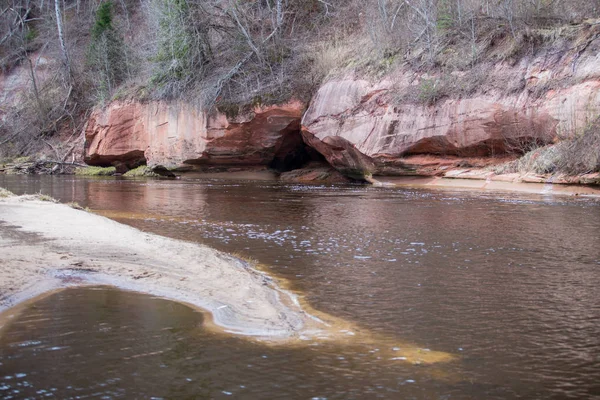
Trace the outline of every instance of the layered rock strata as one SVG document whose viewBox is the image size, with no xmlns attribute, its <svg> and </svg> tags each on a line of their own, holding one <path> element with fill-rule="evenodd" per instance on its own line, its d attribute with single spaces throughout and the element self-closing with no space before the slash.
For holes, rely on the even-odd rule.
<svg viewBox="0 0 600 400">
<path fill-rule="evenodd" d="M 509 154 L 518 154 L 534 145 L 542 145 L 581 133 L 600 113 L 600 27 L 593 25 L 573 28 L 573 38 L 558 40 L 550 46 L 521 57 L 517 62 L 510 60 L 481 65 L 468 71 L 421 73 L 403 65 L 376 82 L 368 80 L 364 76 L 353 73 L 329 81 L 320 87 L 303 118 L 302 129 L 305 141 L 320 152 L 334 167 L 345 173 L 355 173 L 361 170 L 365 173 L 393 174 L 405 170 L 404 158 L 413 155 L 433 155 L 467 157 L 493 157 Z"/>
<path fill-rule="evenodd" d="M 483 158 L 504 162 L 507 155 L 515 157 L 536 145 L 543 145 L 579 134 L 600 114 L 600 25 L 576 26 L 552 43 L 511 59 L 500 59 L 492 54 L 486 56 L 488 60 L 466 71 L 422 73 L 408 66 L 400 66 L 376 81 L 354 71 L 326 82 L 319 88 L 304 115 L 304 105 L 299 102 L 257 108 L 237 116 L 207 112 L 184 102 L 166 103 L 115 102 L 93 114 L 86 129 L 86 161 L 94 165 L 125 163 L 127 168 L 143 163 L 173 167 L 196 165 L 268 165 L 284 170 L 300 166 L 305 160 L 316 159 L 310 152 L 318 152 L 337 170 L 350 177 L 359 178 L 373 174 L 390 175 L 429 170 L 438 175 L 442 170 L 414 164 L 415 157 L 430 156 L 458 158 L 456 168 Z"/>
<path fill-rule="evenodd" d="M 280 106 L 256 107 L 250 112 L 234 117 L 228 117 L 221 113 L 209 114 L 199 108 L 181 101 L 173 103 L 159 102 L 142 103 L 132 101 L 128 102 L 113 102 L 105 109 L 95 111 L 89 119 L 85 132 L 85 159 L 88 164 L 105 166 L 123 162 L 130 168 L 143 163 L 174 168 L 199 164 L 226 165 L 265 165 L 294 163 L 293 157 L 303 157 L 304 144 L 299 133 L 299 124 L 304 108 L 303 103 L 293 101 Z"/>
<path fill-rule="evenodd" d="M 405 104 L 393 105 L 391 95 L 394 91 L 389 82 L 371 84 L 364 80 L 346 79 L 328 82 L 319 90 L 303 119 L 302 128 L 305 141 L 320 152 L 337 170 L 353 173 L 358 170 L 374 173 L 389 173 L 404 165 L 403 160 L 406 156 L 424 154 L 446 155 L 464 157 L 488 157 L 521 151 L 533 143 L 542 144 L 551 143 L 559 135 L 573 135 L 585 127 L 592 117 L 591 113 L 600 111 L 600 80 L 589 81 L 567 88 L 548 92 L 543 99 L 532 100 L 525 92 L 507 96 L 492 93 L 474 98 L 444 100 L 434 105 Z"/>
</svg>

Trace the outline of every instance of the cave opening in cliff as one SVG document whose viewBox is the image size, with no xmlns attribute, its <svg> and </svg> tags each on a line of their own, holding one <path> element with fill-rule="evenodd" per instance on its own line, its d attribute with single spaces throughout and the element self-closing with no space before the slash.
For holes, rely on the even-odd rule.
<svg viewBox="0 0 600 400">
<path fill-rule="evenodd" d="M 289 131 L 284 134 L 281 141 L 277 147 L 274 158 L 269 165 L 269 167 L 279 172 L 286 172 L 301 168 L 312 162 L 327 163 L 326 159 L 317 151 L 305 143 L 300 130 L 300 121 L 295 121 L 295 123 L 290 125 Z"/>
</svg>

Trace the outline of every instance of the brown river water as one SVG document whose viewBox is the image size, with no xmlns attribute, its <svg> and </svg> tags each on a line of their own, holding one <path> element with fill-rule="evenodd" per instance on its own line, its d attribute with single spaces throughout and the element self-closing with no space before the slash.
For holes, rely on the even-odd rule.
<svg viewBox="0 0 600 400">
<path fill-rule="evenodd" d="M 91 398 L 222 399 L 600 399 L 600 199 L 498 192 L 380 188 L 357 186 L 316 186 L 286 185 L 273 182 L 194 179 L 171 181 L 0 176 L 0 186 L 19 194 L 41 192 L 66 202 L 75 201 L 97 212 L 149 232 L 202 243 L 257 260 L 272 274 L 288 279 L 315 309 L 343 318 L 379 336 L 454 355 L 453 361 L 429 365 L 415 365 L 402 361 L 402 347 L 393 347 L 393 340 L 382 342 L 311 343 L 304 346 L 274 346 L 204 330 L 201 313 L 170 301 L 104 287 L 68 289 L 30 304 L 0 334 L 0 398 Z"/>
</svg>

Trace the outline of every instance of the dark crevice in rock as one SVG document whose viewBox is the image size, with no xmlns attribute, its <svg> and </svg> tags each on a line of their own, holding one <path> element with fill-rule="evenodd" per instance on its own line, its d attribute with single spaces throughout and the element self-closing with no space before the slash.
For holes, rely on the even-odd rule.
<svg viewBox="0 0 600 400">
<path fill-rule="evenodd" d="M 269 165 L 269 167 L 280 172 L 286 172 L 301 168 L 311 162 L 316 161 L 325 161 L 325 158 L 317 151 L 306 144 L 300 130 L 300 118 L 289 125 L 278 146 L 273 159 Z"/>
<path fill-rule="evenodd" d="M 143 151 L 136 150 L 127 153 L 115 155 L 96 155 L 85 157 L 85 163 L 92 166 L 107 167 L 113 166 L 117 168 L 117 173 L 122 173 L 126 171 L 146 164 L 146 159 Z"/>
</svg>

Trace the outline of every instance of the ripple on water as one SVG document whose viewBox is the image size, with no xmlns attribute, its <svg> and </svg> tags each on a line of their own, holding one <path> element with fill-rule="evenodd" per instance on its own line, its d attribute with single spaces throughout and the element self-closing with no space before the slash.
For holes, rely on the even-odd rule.
<svg viewBox="0 0 600 400">
<path fill-rule="evenodd" d="M 16 192 L 27 186 L 31 192 L 42 192 L 89 207 L 123 213 L 121 220 L 139 228 L 182 239 L 193 240 L 251 257 L 292 281 L 294 287 L 316 308 L 368 327 L 376 333 L 396 335 L 427 348 L 461 354 L 461 362 L 452 364 L 452 372 L 459 371 L 465 382 L 448 382 L 396 366 L 383 372 L 377 363 L 392 362 L 389 358 L 406 356 L 399 351 L 378 361 L 370 348 L 351 354 L 329 351 L 326 346 L 310 346 L 311 365 L 305 363 L 306 353 L 256 360 L 252 354 L 240 368 L 254 371 L 245 382 L 229 382 L 213 391 L 217 397 L 228 391 L 243 397 L 237 386 L 244 384 L 252 392 L 262 376 L 276 376 L 283 387 L 291 375 L 316 389 L 302 398 L 318 396 L 351 398 L 380 397 L 451 398 L 589 398 L 598 393 L 600 341 L 600 299 L 597 294 L 600 259 L 598 236 L 600 229 L 600 201 L 589 199 L 488 192 L 291 185 L 212 181 L 140 182 L 41 178 L 21 182 L 11 177 L 0 177 L 0 183 Z M 294 393 L 288 392 L 267 382 L 266 387 L 294 398 Z M 435 377 L 446 376 L 449 370 L 436 369 Z M 305 371 L 294 371 L 294 364 L 307 366 Z M 215 379 L 208 367 L 205 376 Z M 213 366 L 228 358 L 214 359 Z"/>
</svg>

